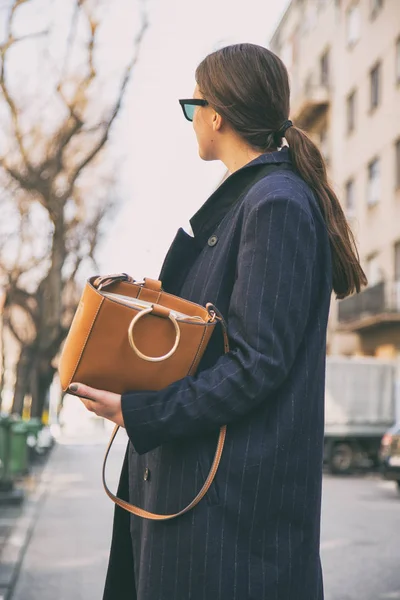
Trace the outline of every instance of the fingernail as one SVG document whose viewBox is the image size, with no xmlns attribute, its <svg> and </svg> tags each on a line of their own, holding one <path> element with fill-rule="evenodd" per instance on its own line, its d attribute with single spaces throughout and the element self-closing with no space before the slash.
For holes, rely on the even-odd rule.
<svg viewBox="0 0 400 600">
<path fill-rule="evenodd" d="M 68 389 L 73 392 L 76 392 L 78 389 L 78 385 L 76 384 L 71 384 Z"/>
</svg>

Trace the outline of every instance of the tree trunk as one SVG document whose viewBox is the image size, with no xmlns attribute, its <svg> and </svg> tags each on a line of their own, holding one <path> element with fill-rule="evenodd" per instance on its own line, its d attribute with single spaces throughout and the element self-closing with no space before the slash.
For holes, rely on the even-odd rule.
<svg viewBox="0 0 400 600">
<path fill-rule="evenodd" d="M 49 360 L 46 367 L 42 368 L 38 365 L 36 365 L 32 374 L 31 383 L 32 404 L 31 409 L 31 417 L 42 418 L 44 408 L 45 408 L 47 396 L 53 379 L 55 370 L 51 365 Z"/>
<path fill-rule="evenodd" d="M 33 365 L 34 364 L 35 348 L 34 344 L 33 345 L 25 346 L 21 349 L 21 353 L 17 364 L 16 373 L 16 379 L 13 402 L 12 408 L 12 412 L 22 415 L 25 397 L 30 390 L 30 384 Z"/>
<path fill-rule="evenodd" d="M 63 289 L 62 272 L 62 268 L 66 257 L 64 216 L 62 210 L 54 221 L 54 230 L 52 244 L 51 261 L 50 268 L 46 276 L 41 285 L 41 306 L 40 325 L 38 329 L 40 333 L 39 350 L 41 354 L 47 353 L 48 349 L 53 346 L 55 340 L 59 338 L 60 334 L 62 315 L 62 293 Z"/>
</svg>

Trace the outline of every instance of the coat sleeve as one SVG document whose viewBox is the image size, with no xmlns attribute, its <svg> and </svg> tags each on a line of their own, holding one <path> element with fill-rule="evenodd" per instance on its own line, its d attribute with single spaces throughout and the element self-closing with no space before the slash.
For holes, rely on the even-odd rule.
<svg viewBox="0 0 400 600">
<path fill-rule="evenodd" d="M 289 373 L 304 333 L 309 316 L 313 274 L 316 252 L 316 234 L 312 216 L 297 200 L 276 197 L 265 199 L 249 207 L 245 215 L 238 255 L 237 274 L 230 301 L 227 322 L 231 351 L 220 358 L 214 366 L 194 376 L 188 376 L 157 392 L 129 392 L 122 395 L 122 412 L 127 433 L 137 452 L 143 454 L 162 444 L 179 438 L 205 434 L 237 420 L 263 402 L 268 402 L 269 395 L 280 386 Z"/>
</svg>

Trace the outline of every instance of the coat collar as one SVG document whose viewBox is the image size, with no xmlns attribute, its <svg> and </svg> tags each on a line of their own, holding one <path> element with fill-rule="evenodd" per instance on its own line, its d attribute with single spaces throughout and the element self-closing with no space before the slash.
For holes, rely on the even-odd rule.
<svg viewBox="0 0 400 600">
<path fill-rule="evenodd" d="M 215 191 L 195 214 L 190 220 L 195 240 L 201 248 L 206 242 L 209 236 L 221 221 L 225 215 L 240 197 L 246 189 L 256 177 L 261 167 L 268 164 L 284 164 L 289 165 L 291 161 L 288 148 L 284 146 L 283 150 L 263 154 L 258 157 L 228 177 Z"/>
</svg>

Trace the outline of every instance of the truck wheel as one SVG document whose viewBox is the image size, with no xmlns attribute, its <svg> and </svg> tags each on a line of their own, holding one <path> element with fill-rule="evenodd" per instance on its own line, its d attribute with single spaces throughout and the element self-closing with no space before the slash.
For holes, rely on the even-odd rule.
<svg viewBox="0 0 400 600">
<path fill-rule="evenodd" d="M 347 474 L 351 472 L 353 465 L 354 457 L 354 453 L 353 449 L 351 445 L 346 443 L 341 443 L 335 445 L 332 451 L 329 462 L 330 472 L 333 474 Z"/>
</svg>

